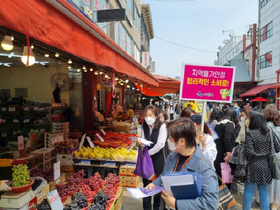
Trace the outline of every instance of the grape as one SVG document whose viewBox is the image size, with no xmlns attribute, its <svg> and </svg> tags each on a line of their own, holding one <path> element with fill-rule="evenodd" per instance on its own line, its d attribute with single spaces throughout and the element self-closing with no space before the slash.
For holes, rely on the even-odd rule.
<svg viewBox="0 0 280 210">
<path fill-rule="evenodd" d="M 88 210 L 105 210 L 106 208 L 107 207 L 103 208 L 105 207 L 99 204 L 93 204 L 89 206 Z"/>
<path fill-rule="evenodd" d="M 94 196 L 94 200 L 93 201 L 95 205 L 100 204 L 97 206 L 100 206 L 105 210 L 107 205 L 108 196 L 101 190 L 99 190 L 97 194 Z"/>
<path fill-rule="evenodd" d="M 37 210 L 51 210 L 51 208 L 47 200 L 48 199 L 44 199 L 41 203 L 37 205 Z"/>
<path fill-rule="evenodd" d="M 12 169 L 13 170 L 12 179 L 13 183 L 12 184 L 13 187 L 19 187 L 24 186 L 29 184 L 28 180 L 29 178 L 28 169 L 27 165 L 20 164 L 18 165 L 14 165 Z"/>
<path fill-rule="evenodd" d="M 72 204 L 65 204 L 65 208 L 64 206 L 63 210 L 80 210 L 80 207 L 76 204 L 70 203 Z"/>
<path fill-rule="evenodd" d="M 87 199 L 82 193 L 78 192 L 76 193 L 74 193 L 71 198 L 71 200 L 73 204 L 77 204 L 81 209 L 87 207 L 88 205 L 88 201 Z"/>
<path fill-rule="evenodd" d="M 42 182 L 42 180 L 40 179 L 36 179 L 33 184 L 32 187 L 32 191 L 34 191 L 39 187 Z"/>
</svg>

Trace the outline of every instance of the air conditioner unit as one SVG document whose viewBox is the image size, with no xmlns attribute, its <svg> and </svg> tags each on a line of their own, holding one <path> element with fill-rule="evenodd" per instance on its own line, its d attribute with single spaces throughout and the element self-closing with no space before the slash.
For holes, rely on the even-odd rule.
<svg viewBox="0 0 280 210">
<path fill-rule="evenodd" d="M 93 13 L 91 9 L 90 11 L 90 9 L 88 6 L 84 6 L 84 14 L 88 16 L 92 21 L 93 17 Z"/>
</svg>

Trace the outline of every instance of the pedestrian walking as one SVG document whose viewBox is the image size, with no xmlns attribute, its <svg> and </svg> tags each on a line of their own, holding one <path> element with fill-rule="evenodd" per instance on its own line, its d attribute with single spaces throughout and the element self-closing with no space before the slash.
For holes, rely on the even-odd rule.
<svg viewBox="0 0 280 210">
<path fill-rule="evenodd" d="M 170 105 L 169 109 L 168 110 L 168 111 L 170 115 L 170 121 L 174 120 L 174 117 L 175 109 L 173 105 Z"/>
<path fill-rule="evenodd" d="M 272 131 L 270 131 L 267 125 L 266 119 L 263 113 L 252 111 L 249 118 L 250 119 L 249 130 L 246 134 L 245 148 L 245 152 L 246 156 L 248 162 L 246 166 L 245 185 L 244 197 L 243 206 L 243 210 L 250 210 L 254 193 L 255 185 L 257 185 L 259 191 L 260 201 L 260 205 L 262 210 L 269 210 L 269 206 L 268 185 L 272 182 L 272 178 L 271 171 L 268 164 L 269 155 L 271 154 L 271 137 L 270 132 L 272 132 L 272 136 L 276 152 L 280 152 L 280 146 L 277 140 L 276 134 Z"/>
<path fill-rule="evenodd" d="M 190 116 L 195 114 L 195 110 L 194 112 L 191 108 L 186 107 L 188 108 L 183 109 L 181 112 L 180 118 L 181 117 L 185 117 L 190 118 Z"/>
</svg>

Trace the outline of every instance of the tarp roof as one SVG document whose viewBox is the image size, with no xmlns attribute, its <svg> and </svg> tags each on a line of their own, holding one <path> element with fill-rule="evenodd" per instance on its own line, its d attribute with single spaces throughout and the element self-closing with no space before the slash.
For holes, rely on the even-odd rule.
<svg viewBox="0 0 280 210">
<path fill-rule="evenodd" d="M 87 18 L 79 11 L 68 2 L 64 0 L 58 0 L 54 1 L 50 0 L 26 0 L 22 1 L 1 1 L 0 14 L 0 24 L 6 27 L 27 35 L 47 44 L 62 50 L 90 62 L 113 68 L 116 72 L 131 76 L 137 79 L 155 86 L 159 86 L 157 80 L 144 68 L 135 60 L 123 50 L 112 40 L 96 25 Z"/>
</svg>

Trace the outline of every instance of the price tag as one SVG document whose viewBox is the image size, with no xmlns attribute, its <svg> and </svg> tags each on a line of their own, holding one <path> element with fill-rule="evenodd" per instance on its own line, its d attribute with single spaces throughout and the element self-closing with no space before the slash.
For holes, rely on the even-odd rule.
<svg viewBox="0 0 280 210">
<path fill-rule="evenodd" d="M 7 133 L 2 133 L 1 136 L 3 137 L 7 137 Z"/>
<path fill-rule="evenodd" d="M 57 162 L 53 164 L 54 172 L 54 180 L 56 180 L 61 176 L 60 171 L 60 161 Z"/>
<path fill-rule="evenodd" d="M 14 123 L 19 123 L 19 120 L 18 119 L 14 119 L 13 122 Z"/>
<path fill-rule="evenodd" d="M 97 133 L 96 136 L 101 140 L 99 141 L 104 142 L 104 139 L 100 136 L 101 135 Z"/>
<path fill-rule="evenodd" d="M 100 130 L 104 136 L 106 135 L 105 131 L 103 130 L 105 129 L 100 129 Z"/>
<path fill-rule="evenodd" d="M 18 136 L 18 150 L 20 150 L 24 149 L 24 141 L 23 136 Z"/>
<path fill-rule="evenodd" d="M 94 145 L 91 139 L 89 138 L 91 137 L 86 137 L 89 144 L 92 149 L 94 146 Z"/>
<path fill-rule="evenodd" d="M 29 111 L 29 107 L 24 107 L 24 111 Z"/>
<path fill-rule="evenodd" d="M 30 122 L 30 119 L 26 119 L 25 118 L 24 123 L 26 123 Z"/>
<path fill-rule="evenodd" d="M 2 107 L 1 110 L 2 111 L 7 111 L 7 108 L 6 107 Z"/>
<path fill-rule="evenodd" d="M 26 149 L 31 148 L 31 140 L 28 140 L 26 143 Z"/>
<path fill-rule="evenodd" d="M 80 148 L 83 146 L 86 135 L 87 134 L 84 134 L 81 139 L 81 141 L 79 147 Z"/>
<path fill-rule="evenodd" d="M 16 110 L 16 108 L 14 107 L 9 107 L 8 111 L 9 110 L 11 112 L 17 111 Z"/>
<path fill-rule="evenodd" d="M 38 107 L 36 105 L 34 108 L 34 111 L 38 111 Z"/>
<path fill-rule="evenodd" d="M 51 209 L 59 210 L 63 210 L 63 205 L 56 189 L 48 193 L 47 194 L 47 198 L 51 207 Z"/>
</svg>

